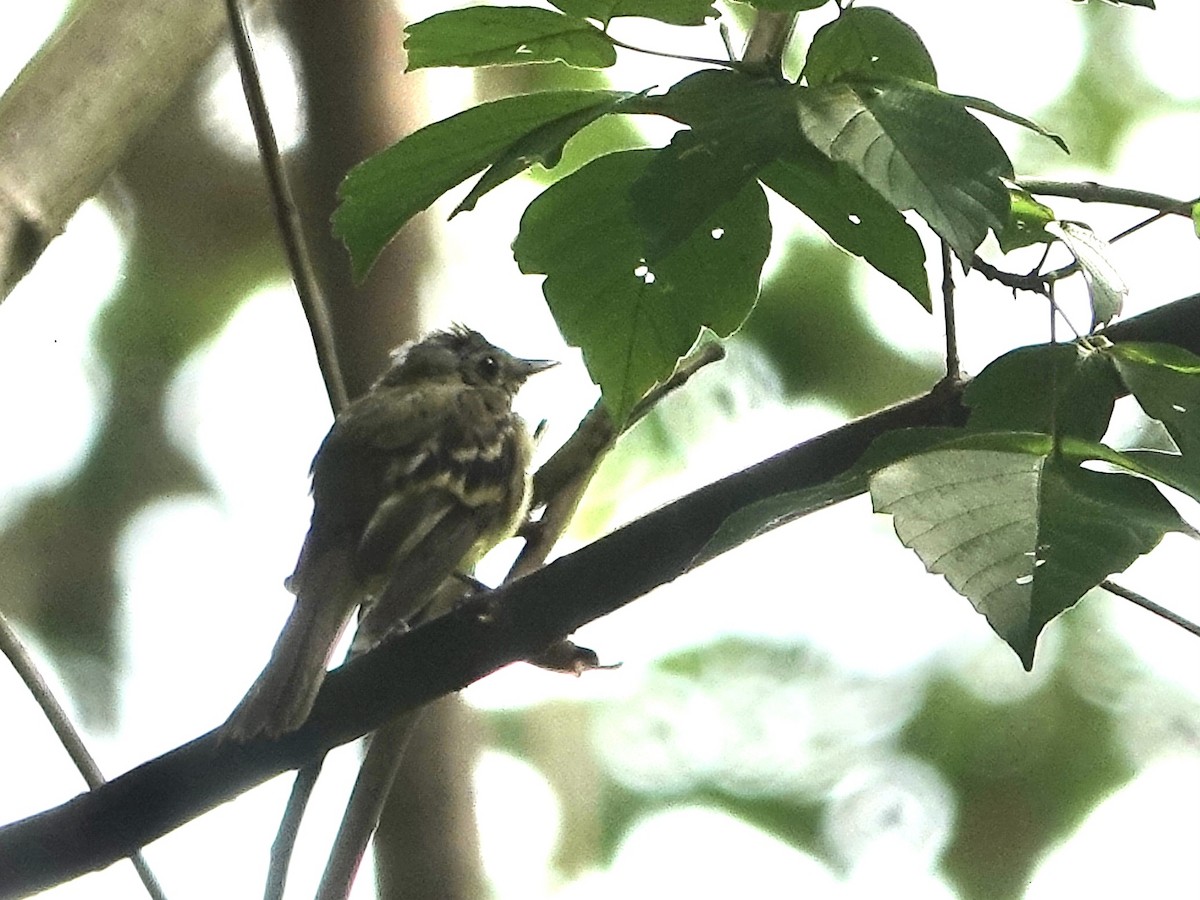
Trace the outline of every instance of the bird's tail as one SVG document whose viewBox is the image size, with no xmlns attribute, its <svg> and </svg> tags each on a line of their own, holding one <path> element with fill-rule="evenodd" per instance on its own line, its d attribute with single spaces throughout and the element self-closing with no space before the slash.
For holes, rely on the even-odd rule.
<svg viewBox="0 0 1200 900">
<path fill-rule="evenodd" d="M 329 656 L 358 600 L 349 553 L 341 550 L 327 550 L 310 558 L 302 557 L 302 562 L 289 584 L 296 592 L 296 603 L 278 639 L 268 664 L 223 726 L 223 737 L 241 743 L 261 736 L 276 737 L 297 729 L 308 716 L 324 677 Z"/>
</svg>

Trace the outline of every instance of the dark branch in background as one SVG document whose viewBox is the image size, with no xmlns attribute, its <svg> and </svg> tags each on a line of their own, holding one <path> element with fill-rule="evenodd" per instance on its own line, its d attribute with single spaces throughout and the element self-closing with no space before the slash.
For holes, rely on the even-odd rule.
<svg viewBox="0 0 1200 900">
<path fill-rule="evenodd" d="M 299 298 L 309 325 L 319 366 L 334 414 L 340 412 L 348 403 L 348 394 L 337 358 L 331 323 L 304 241 L 301 225 L 268 112 L 247 28 L 237 0 L 225 0 L 235 55 L 246 101 L 253 125 L 281 239 Z"/>
<path fill-rule="evenodd" d="M 702 488 L 485 597 L 486 615 L 472 615 L 472 605 L 401 636 L 328 676 L 307 725 L 279 741 L 237 745 L 217 742 L 215 732 L 201 737 L 60 806 L 0 829 L 0 898 L 33 892 L 110 864 L 208 810 L 279 773 L 299 766 L 376 728 L 394 716 L 459 689 L 509 663 L 530 657 L 587 622 L 613 611 L 691 569 L 727 516 L 751 503 L 822 484 L 846 472 L 879 435 L 899 428 L 962 423 L 966 414 L 959 389 L 941 389 L 855 421 Z M 1107 328 L 1109 339 L 1167 342 L 1200 354 L 1200 293 Z M 861 492 L 866 486 L 850 484 L 838 496 L 812 502 L 812 509 L 796 510 L 796 517 Z"/>
<path fill-rule="evenodd" d="M 68 755 L 90 789 L 98 788 L 105 783 L 105 778 L 64 708 L 58 702 L 51 689 L 42 677 L 35 662 L 5 617 L 0 613 L 0 651 L 9 661 L 39 706 Z M 166 900 L 165 892 L 139 849 L 128 855 L 148 895 L 155 900 Z"/>
</svg>

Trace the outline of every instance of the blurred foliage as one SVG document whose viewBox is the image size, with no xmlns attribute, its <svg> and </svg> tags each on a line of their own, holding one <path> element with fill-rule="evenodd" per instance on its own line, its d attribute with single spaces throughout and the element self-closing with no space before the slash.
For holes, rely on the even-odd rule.
<svg viewBox="0 0 1200 900">
<path fill-rule="evenodd" d="M 966 689 L 952 669 L 933 665 L 913 683 L 868 678 L 843 671 L 808 646 L 729 638 L 661 659 L 632 697 L 589 705 L 582 724 L 578 705 L 556 704 L 523 712 L 490 714 L 495 747 L 536 763 L 558 791 L 570 829 L 557 863 L 564 876 L 608 865 L 629 828 L 643 817 L 674 806 L 699 805 L 723 809 L 842 871 L 846 862 L 830 835 L 827 816 L 843 778 L 888 758 L 914 758 L 931 765 L 952 790 L 954 808 L 943 812 L 954 825 L 939 865 L 964 899 L 985 900 L 1020 897 L 1043 853 L 1077 827 L 1097 801 L 1127 780 L 1135 771 L 1115 741 L 1114 713 L 1080 695 L 1069 666 L 1059 664 L 1032 694 L 1008 702 L 989 700 Z M 916 805 L 897 804 L 894 815 L 882 812 L 879 827 L 902 831 L 942 813 Z M 1095 631 L 1088 617 L 1067 617 L 1065 654 L 1084 647 Z M 795 717 L 795 727 L 771 726 L 774 714 L 786 709 Z M 569 837 L 577 825 L 597 840 L 585 845 Z M 1121 663 L 1117 649 L 1108 659 L 1093 658 L 1092 665 L 1110 666 Z M 580 789 L 579 772 L 602 782 Z M 591 738 L 579 743 L 581 727 Z"/>
<path fill-rule="evenodd" d="M 1120 146 L 1132 127 L 1145 118 L 1168 111 L 1170 101 L 1145 79 L 1129 44 L 1129 11 L 1116 12 L 1101 3 L 1080 4 L 1078 11 L 1084 27 L 1084 53 L 1074 79 L 1063 94 L 1049 101 L 1037 118 L 1054 132 L 1069 137 L 1071 165 L 1084 169 L 1105 169 L 1113 165 Z M 1020 157 L 1027 167 L 1061 166 L 1064 160 L 1055 148 L 1022 136 L 1023 152 Z"/>
<path fill-rule="evenodd" d="M 130 519 L 143 507 L 161 497 L 208 490 L 194 464 L 171 443 L 164 428 L 164 395 L 179 367 L 199 345 L 213 337 L 251 288 L 283 272 L 257 160 L 236 160 L 206 136 L 194 111 L 199 82 L 181 93 L 174 106 L 126 160 L 107 193 L 125 227 L 129 250 L 122 278 L 97 323 L 95 342 L 109 384 L 109 402 L 86 462 L 68 481 L 31 498 L 0 533 L 0 546 L 8 570 L 23 573 L 5 601 L 57 656 L 61 673 L 84 717 L 94 727 L 115 725 L 115 680 L 121 657 L 121 635 L 116 625 L 121 593 L 113 570 L 117 544 Z"/>
<path fill-rule="evenodd" d="M 859 262 L 827 242 L 808 237 L 790 240 L 776 268 L 764 283 L 757 306 L 740 334 L 759 345 L 778 368 L 791 399 L 826 402 L 855 417 L 926 390 L 941 372 L 901 353 L 869 323 L 865 307 L 871 300 L 856 293 L 851 268 Z"/>
</svg>

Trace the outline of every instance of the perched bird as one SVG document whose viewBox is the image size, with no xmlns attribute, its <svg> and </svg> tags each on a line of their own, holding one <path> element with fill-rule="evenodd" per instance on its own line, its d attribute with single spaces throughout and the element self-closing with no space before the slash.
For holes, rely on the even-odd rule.
<svg viewBox="0 0 1200 900">
<path fill-rule="evenodd" d="M 448 578 L 467 569 L 490 548 L 513 533 L 526 513 L 532 443 L 522 420 L 512 410 L 513 397 L 528 377 L 555 364 L 549 361 L 520 359 L 491 344 L 475 331 L 455 326 L 398 349 L 391 365 L 369 391 L 342 411 L 316 453 L 311 470 L 314 507 L 310 526 L 294 572 L 286 583 L 297 599 L 268 664 L 224 726 L 226 738 L 242 742 L 258 736 L 279 736 L 297 728 L 310 713 L 332 649 L 355 608 L 362 606 L 354 647 L 365 650 L 416 617 Z"/>
</svg>

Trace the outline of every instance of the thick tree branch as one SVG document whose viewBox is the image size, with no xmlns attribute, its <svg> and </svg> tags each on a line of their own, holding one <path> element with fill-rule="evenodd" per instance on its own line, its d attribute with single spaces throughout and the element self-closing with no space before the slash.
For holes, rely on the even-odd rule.
<svg viewBox="0 0 1200 900">
<path fill-rule="evenodd" d="M 613 611 L 691 569 L 728 516 L 751 503 L 821 484 L 846 472 L 879 434 L 900 428 L 963 422 L 961 389 L 942 389 L 857 420 L 698 490 L 453 613 L 399 637 L 328 676 L 308 724 L 280 741 L 241 745 L 217 742 L 215 731 L 182 746 L 60 806 L 0 829 L 0 897 L 20 896 L 108 865 L 178 826 L 276 774 L 297 767 L 376 728 L 390 718 L 460 688 L 509 663 L 532 656 L 585 623 Z M 1200 354 L 1200 298 L 1198 294 L 1106 329 L 1110 340 L 1166 341 Z M 863 489 L 850 483 L 838 496 L 813 500 L 813 510 Z"/>
</svg>

